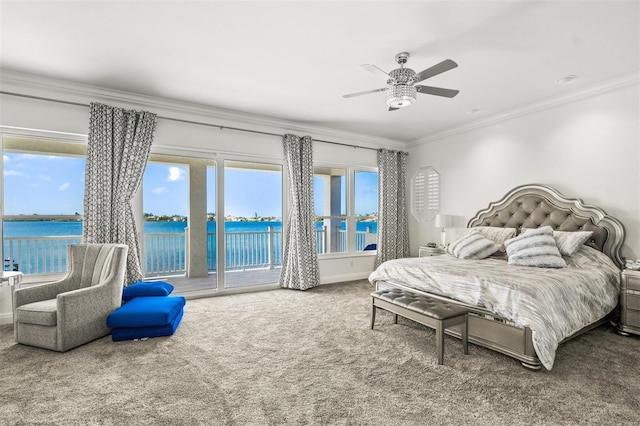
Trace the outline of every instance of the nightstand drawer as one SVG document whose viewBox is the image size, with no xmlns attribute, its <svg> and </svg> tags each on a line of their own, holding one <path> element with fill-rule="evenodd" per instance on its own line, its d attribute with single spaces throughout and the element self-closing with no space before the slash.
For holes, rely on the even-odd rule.
<svg viewBox="0 0 640 426">
<path fill-rule="evenodd" d="M 630 274 L 626 276 L 626 280 L 627 288 L 628 289 L 640 291 L 640 277 L 636 276 L 631 276 Z"/>
<path fill-rule="evenodd" d="M 622 316 L 623 322 L 625 326 L 636 327 L 640 327 L 640 311 L 626 310 L 622 312 Z"/>
<path fill-rule="evenodd" d="M 629 309 L 634 309 L 640 311 L 640 295 L 632 294 L 626 294 L 626 308 Z"/>
<path fill-rule="evenodd" d="M 430 247 L 423 246 L 419 247 L 419 257 L 439 256 L 440 255 L 445 254 L 445 250 L 443 248 L 437 247 Z"/>
</svg>

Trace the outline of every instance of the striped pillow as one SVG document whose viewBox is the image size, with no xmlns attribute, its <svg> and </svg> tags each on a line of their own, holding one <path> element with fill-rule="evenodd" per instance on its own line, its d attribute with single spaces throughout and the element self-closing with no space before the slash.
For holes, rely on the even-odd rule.
<svg viewBox="0 0 640 426">
<path fill-rule="evenodd" d="M 506 228 L 487 226 L 477 226 L 472 228 L 467 228 L 459 234 L 459 238 L 467 235 L 471 232 L 478 232 L 486 238 L 500 245 L 500 250 L 504 250 L 504 243 L 507 239 L 512 238 L 516 236 L 517 228 Z"/>
<path fill-rule="evenodd" d="M 556 241 L 560 253 L 565 256 L 571 256 L 576 253 L 581 246 L 593 235 L 593 231 L 577 231 L 573 232 L 561 231 L 553 231 L 553 235 Z"/>
<path fill-rule="evenodd" d="M 505 241 L 505 245 L 508 257 L 508 264 L 512 265 L 538 267 L 555 268 L 562 268 L 566 266 L 566 263 L 560 254 L 553 236 L 553 229 L 549 226 L 539 228 L 530 230 L 517 237 Z"/>
<path fill-rule="evenodd" d="M 554 230 L 553 235 L 557 246 L 562 256 L 573 256 L 584 243 L 588 241 L 588 239 L 592 237 L 594 231 L 560 231 Z M 522 233 L 524 234 L 530 232 L 535 228 L 522 228 Z"/>
<path fill-rule="evenodd" d="M 501 246 L 498 244 L 486 238 L 479 231 L 472 231 L 458 239 L 447 248 L 447 252 L 460 259 L 483 259 L 500 250 Z"/>
</svg>

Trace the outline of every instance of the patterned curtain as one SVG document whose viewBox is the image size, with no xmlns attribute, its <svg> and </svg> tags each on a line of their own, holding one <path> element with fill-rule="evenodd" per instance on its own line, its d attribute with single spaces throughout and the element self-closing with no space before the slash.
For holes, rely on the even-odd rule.
<svg viewBox="0 0 640 426">
<path fill-rule="evenodd" d="M 133 196 L 140 184 L 149 154 L 157 121 L 157 115 L 146 112 L 129 111 L 97 103 L 90 103 L 91 110 L 85 179 L 84 216 L 83 236 L 86 243 L 121 243 L 129 246 L 128 254 L 126 284 L 141 280 L 143 276 L 140 263 L 140 247 L 131 202 Z"/>
<path fill-rule="evenodd" d="M 302 138 L 287 133 L 284 138 L 284 151 L 289 180 L 291 206 L 285 234 L 286 242 L 283 255 L 280 282 L 280 287 L 304 290 L 320 285 L 316 240 L 313 187 L 313 172 L 312 139 L 308 135 Z"/>
<path fill-rule="evenodd" d="M 388 260 L 405 257 L 409 257 L 408 213 L 406 191 L 406 166 L 408 153 L 400 151 L 393 151 L 382 149 L 378 151 L 379 192 L 377 253 L 375 267 Z"/>
</svg>

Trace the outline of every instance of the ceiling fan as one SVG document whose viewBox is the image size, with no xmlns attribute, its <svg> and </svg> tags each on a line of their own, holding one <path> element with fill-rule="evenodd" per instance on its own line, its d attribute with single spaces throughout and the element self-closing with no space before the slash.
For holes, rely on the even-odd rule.
<svg viewBox="0 0 640 426">
<path fill-rule="evenodd" d="M 386 91 L 386 103 L 389 107 L 389 111 L 394 111 L 410 105 L 415 102 L 417 93 L 427 94 L 452 98 L 460 92 L 455 90 L 415 84 L 422 81 L 457 67 L 457 63 L 450 59 L 447 59 L 437 64 L 418 73 L 408 68 L 403 68 L 411 54 L 405 52 L 401 52 L 395 56 L 395 60 L 401 66 L 388 73 L 371 64 L 364 64 L 362 67 L 372 73 L 384 77 L 387 81 L 387 87 L 344 95 L 344 99 L 362 95 L 379 92 Z"/>
</svg>

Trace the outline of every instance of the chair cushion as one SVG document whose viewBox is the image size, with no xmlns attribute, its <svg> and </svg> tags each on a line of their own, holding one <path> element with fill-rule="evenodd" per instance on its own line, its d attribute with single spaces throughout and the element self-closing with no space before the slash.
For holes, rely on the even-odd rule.
<svg viewBox="0 0 640 426">
<path fill-rule="evenodd" d="M 118 341 L 129 340 L 173 335 L 178 327 L 183 316 L 183 309 L 180 309 L 177 316 L 168 324 L 162 326 L 148 327 L 137 327 L 115 328 L 112 331 L 112 341 Z"/>
<path fill-rule="evenodd" d="M 139 281 L 123 288 L 123 300 L 128 301 L 134 298 L 144 296 L 168 296 L 174 289 L 173 285 L 167 282 L 162 281 L 148 282 Z"/>
<path fill-rule="evenodd" d="M 145 327 L 162 326 L 170 324 L 181 311 L 186 302 L 185 298 L 181 296 L 171 296 L 163 297 L 152 296 L 148 297 L 137 297 L 131 300 L 110 314 L 107 318 L 107 326 L 111 328 Z"/>
<path fill-rule="evenodd" d="M 16 309 L 16 322 L 27 323 L 48 326 L 57 326 L 57 301 L 55 298 L 22 305 Z"/>
</svg>

